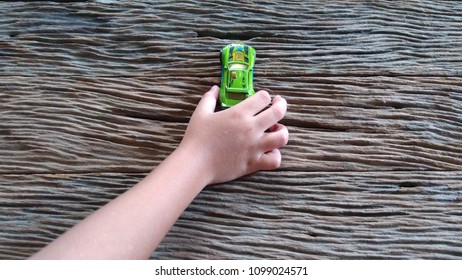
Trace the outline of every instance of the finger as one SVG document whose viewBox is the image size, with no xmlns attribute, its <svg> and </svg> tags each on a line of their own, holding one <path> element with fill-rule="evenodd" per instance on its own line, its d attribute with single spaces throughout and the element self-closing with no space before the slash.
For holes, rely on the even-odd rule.
<svg viewBox="0 0 462 280">
<path fill-rule="evenodd" d="M 236 110 L 241 110 L 252 115 L 252 116 L 255 115 L 261 111 L 267 106 L 271 103 L 271 98 L 268 92 L 261 90 L 263 91 L 259 91 L 253 95 L 241 102 L 235 106 Z"/>
<path fill-rule="evenodd" d="M 219 91 L 219 90 L 218 86 L 214 85 L 210 90 L 203 95 L 196 108 L 196 112 L 208 114 L 206 113 L 214 113 L 218 97 Z"/>
<path fill-rule="evenodd" d="M 279 148 L 286 145 L 288 143 L 289 137 L 289 133 L 287 127 L 281 124 L 276 124 L 271 128 L 275 128 L 273 132 L 265 133 L 262 140 L 262 148 L 265 152 L 274 150 L 275 149 Z"/>
<path fill-rule="evenodd" d="M 264 132 L 274 132 L 278 130 L 280 124 L 278 123 L 277 123 L 273 125 Z"/>
<path fill-rule="evenodd" d="M 274 132 L 280 129 L 282 125 L 283 126 L 284 125 L 277 123 L 273 125 L 264 132 L 268 132 L 266 133 L 270 132 Z"/>
<path fill-rule="evenodd" d="M 267 109 L 262 112 L 256 116 L 257 120 L 257 121 L 262 128 L 266 130 L 267 129 L 271 127 L 283 118 L 286 112 L 287 108 L 287 103 L 285 99 L 279 96 L 278 96 L 274 98 L 273 103 L 270 108 Z"/>
<path fill-rule="evenodd" d="M 280 150 L 276 149 L 269 152 L 262 154 L 262 155 L 259 160 L 257 168 L 259 169 L 257 170 L 270 170 L 278 168 L 281 164 L 281 155 Z"/>
</svg>

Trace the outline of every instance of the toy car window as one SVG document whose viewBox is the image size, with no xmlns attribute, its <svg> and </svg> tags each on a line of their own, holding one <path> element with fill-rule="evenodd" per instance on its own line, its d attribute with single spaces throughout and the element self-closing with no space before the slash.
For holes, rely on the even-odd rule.
<svg viewBox="0 0 462 280">
<path fill-rule="evenodd" d="M 247 68 L 246 65 L 237 63 L 232 63 L 234 64 L 230 64 L 229 69 L 232 70 L 245 70 Z"/>
<path fill-rule="evenodd" d="M 242 52 L 237 52 L 237 51 L 233 53 L 233 61 L 237 61 L 242 62 L 244 61 L 244 53 Z"/>
</svg>

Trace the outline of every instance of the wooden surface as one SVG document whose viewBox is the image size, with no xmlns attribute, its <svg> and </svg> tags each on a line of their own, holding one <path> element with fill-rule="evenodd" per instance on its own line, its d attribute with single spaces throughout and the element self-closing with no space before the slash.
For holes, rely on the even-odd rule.
<svg viewBox="0 0 462 280">
<path fill-rule="evenodd" d="M 64 3 L 34 2 L 0 2 L 0 259 L 26 258 L 93 211 L 137 182 L 177 146 L 199 98 L 210 86 L 220 82 L 219 50 L 228 43 L 241 39 L 257 49 L 255 88 L 282 95 L 288 100 L 289 110 L 283 122 L 290 130 L 290 143 L 282 149 L 283 163 L 278 171 L 257 173 L 225 184 L 209 187 L 196 198 L 152 256 L 156 259 L 361 259 L 366 258 L 409 259 L 461 259 L 462 252 L 462 3 L 455 1 L 343 1 L 151 1 L 95 1 Z"/>
</svg>

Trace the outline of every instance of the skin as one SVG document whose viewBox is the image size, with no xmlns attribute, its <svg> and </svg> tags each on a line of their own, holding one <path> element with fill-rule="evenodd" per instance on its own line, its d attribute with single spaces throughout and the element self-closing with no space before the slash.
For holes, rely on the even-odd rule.
<svg viewBox="0 0 462 280">
<path fill-rule="evenodd" d="M 226 182 L 259 170 L 271 170 L 279 167 L 281 163 L 281 156 L 279 148 L 287 144 L 289 136 L 287 128 L 278 122 L 285 116 L 287 105 L 286 100 L 277 95 L 272 101 L 267 91 L 260 91 L 237 105 L 223 111 L 214 112 L 219 90 L 215 85 L 203 96 L 191 118 L 183 139 L 177 149 L 143 179 L 127 191 L 90 215 L 30 258 L 32 259 L 147 259 L 152 253 L 185 209 L 206 185 Z"/>
</svg>

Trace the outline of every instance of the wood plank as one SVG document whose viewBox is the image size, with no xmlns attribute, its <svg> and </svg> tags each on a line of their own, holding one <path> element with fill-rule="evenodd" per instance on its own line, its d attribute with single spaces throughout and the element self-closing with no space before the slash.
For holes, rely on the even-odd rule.
<svg viewBox="0 0 462 280">
<path fill-rule="evenodd" d="M 190 206 L 151 258 L 220 259 L 283 258 L 303 259 L 420 258 L 443 259 L 462 258 L 462 211 L 462 6 L 456 1 L 293 1 L 257 1 L 247 2 L 186 0 L 182 1 L 127 2 L 87 1 L 74 3 L 28 2 L 0 3 L 0 259 L 27 257 L 93 211 L 137 182 L 177 146 L 199 98 L 211 85 L 219 83 L 218 49 L 235 40 L 244 40 L 257 48 L 256 88 L 282 95 L 289 101 L 289 111 L 283 122 L 289 127 L 291 138 L 287 147 L 283 148 L 283 166 L 278 171 L 262 172 L 205 190 Z"/>
<path fill-rule="evenodd" d="M 226 184 L 209 187 L 199 195 L 182 216 L 151 258 L 158 259 L 251 259 L 255 258 L 336 259 L 388 258 L 393 259 L 449 259 L 462 257 L 462 210 L 462 172 L 298 172 L 274 171 L 257 173 Z M 0 258 L 24 258 L 37 250 L 94 210 L 121 193 L 141 178 L 143 174 L 104 173 L 99 174 L 2 175 L 0 188 Z"/>
<path fill-rule="evenodd" d="M 217 70 L 218 50 L 231 41 L 244 40 L 252 44 L 257 50 L 257 75 L 268 72 L 289 77 L 314 74 L 321 75 L 462 75 L 462 6 L 456 1 L 372 1 L 347 1 L 339 0 L 326 2 L 312 1 L 271 1 L 251 2 L 215 1 L 207 2 L 190 0 L 173 3 L 166 1 L 117 3 L 89 2 L 65 3 L 61 4 L 28 2 L 0 3 L 0 75 L 51 75 L 114 76 L 151 75 L 159 71 L 167 75 L 200 76 Z"/>
<path fill-rule="evenodd" d="M 213 80 L 206 81 L 183 77 L 175 79 L 157 77 L 121 78 L 99 77 L 6 77 L 1 77 L 0 144 L 0 174 L 118 172 L 147 172 L 174 149 L 181 139 L 189 119 L 202 93 L 206 91 Z M 305 77 L 280 80 L 259 78 L 259 85 L 287 98 L 289 105 L 288 114 L 283 121 L 289 128 L 291 136 L 288 146 L 283 151 L 285 170 L 311 171 L 437 170 L 462 170 L 462 83 L 459 78 L 439 77 Z"/>
</svg>

